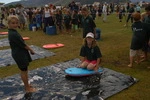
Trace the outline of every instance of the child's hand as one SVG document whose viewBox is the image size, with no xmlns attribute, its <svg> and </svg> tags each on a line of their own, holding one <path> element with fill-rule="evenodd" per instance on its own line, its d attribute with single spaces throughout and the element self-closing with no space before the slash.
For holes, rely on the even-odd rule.
<svg viewBox="0 0 150 100">
<path fill-rule="evenodd" d="M 31 49 L 30 54 L 34 55 L 36 53 L 32 50 Z"/>
</svg>

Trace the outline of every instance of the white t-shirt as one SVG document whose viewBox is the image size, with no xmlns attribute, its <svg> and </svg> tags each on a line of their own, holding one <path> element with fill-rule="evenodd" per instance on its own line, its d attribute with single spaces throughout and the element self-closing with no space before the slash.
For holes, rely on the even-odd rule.
<svg viewBox="0 0 150 100">
<path fill-rule="evenodd" d="M 47 18 L 51 16 L 50 14 L 50 10 L 48 8 L 47 12 L 45 9 L 45 18 Z"/>
<path fill-rule="evenodd" d="M 104 3 L 102 11 L 105 13 L 107 12 L 107 7 Z"/>
</svg>

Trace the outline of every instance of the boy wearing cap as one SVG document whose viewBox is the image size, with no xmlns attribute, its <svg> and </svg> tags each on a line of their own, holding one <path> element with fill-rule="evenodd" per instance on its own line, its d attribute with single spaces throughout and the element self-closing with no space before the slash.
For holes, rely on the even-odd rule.
<svg viewBox="0 0 150 100">
<path fill-rule="evenodd" d="M 84 38 L 84 43 L 80 50 L 81 61 L 81 65 L 80 63 L 79 67 L 84 68 L 86 68 L 90 70 L 94 70 L 97 71 L 99 67 L 100 62 L 101 64 L 101 59 L 102 55 L 99 47 L 97 46 L 96 41 L 94 38 L 94 34 L 90 32 L 90 33 L 87 34 L 85 40 Z"/>
<path fill-rule="evenodd" d="M 83 38 L 85 38 L 87 34 L 87 33 L 91 32 L 95 35 L 96 32 L 95 31 L 96 25 L 93 19 L 89 14 L 89 11 L 87 7 L 83 7 L 81 11 L 83 16 L 82 19 L 83 35 Z"/>
</svg>

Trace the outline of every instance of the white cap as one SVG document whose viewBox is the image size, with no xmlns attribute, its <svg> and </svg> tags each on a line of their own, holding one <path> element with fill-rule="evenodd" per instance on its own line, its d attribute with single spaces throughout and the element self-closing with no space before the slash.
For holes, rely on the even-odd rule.
<svg viewBox="0 0 150 100">
<path fill-rule="evenodd" d="M 88 37 L 94 38 L 94 34 L 90 32 L 86 35 L 86 39 Z"/>
<path fill-rule="evenodd" d="M 45 7 L 49 7 L 46 3 Z"/>
</svg>

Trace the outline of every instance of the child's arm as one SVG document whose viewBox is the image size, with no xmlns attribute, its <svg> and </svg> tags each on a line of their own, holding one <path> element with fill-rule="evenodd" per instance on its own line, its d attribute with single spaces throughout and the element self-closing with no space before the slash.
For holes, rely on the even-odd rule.
<svg viewBox="0 0 150 100">
<path fill-rule="evenodd" d="M 81 57 L 81 60 L 80 58 L 81 64 L 85 59 L 85 57 Z"/>
<path fill-rule="evenodd" d="M 85 57 L 81 57 L 80 61 L 81 61 L 80 65 L 78 66 L 81 67 L 83 62 L 84 62 L 86 58 Z"/>
<path fill-rule="evenodd" d="M 32 55 L 36 53 L 30 48 L 30 47 L 26 45 L 25 48 L 25 49 L 29 50 Z"/>
<path fill-rule="evenodd" d="M 99 67 L 99 65 L 101 62 L 101 58 L 97 58 L 97 63 L 95 67 L 95 71 L 97 71 Z"/>
</svg>

